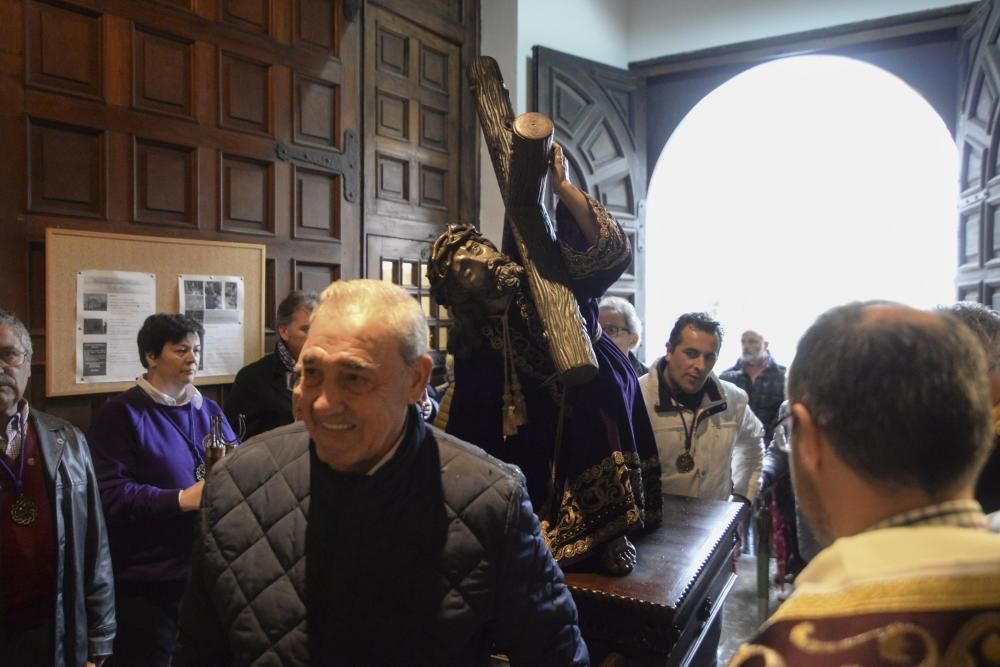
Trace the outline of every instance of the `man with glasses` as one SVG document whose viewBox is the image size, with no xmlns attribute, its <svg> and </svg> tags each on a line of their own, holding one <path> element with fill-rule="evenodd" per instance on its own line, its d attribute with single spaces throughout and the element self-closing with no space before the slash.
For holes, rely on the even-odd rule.
<svg viewBox="0 0 1000 667">
<path fill-rule="evenodd" d="M 822 315 L 802 337 L 789 375 L 790 429 L 789 451 L 793 481 L 801 508 L 824 548 L 798 576 L 793 594 L 764 625 L 755 640 L 741 648 L 730 665 L 786 664 L 790 665 L 897 664 L 970 665 L 995 664 L 1000 600 L 1000 537 L 986 531 L 986 518 L 973 496 L 974 483 L 992 444 L 991 405 L 984 350 L 966 326 L 946 312 L 926 312 L 883 301 L 839 306 Z"/>
<path fill-rule="evenodd" d="M 293 409 L 299 422 L 263 434 L 214 466 L 205 487 L 193 566 L 182 608 L 173 667 L 277 664 L 318 665 L 485 665 L 494 646 L 518 665 L 589 665 L 588 653 L 580 634 L 574 602 L 542 537 L 519 470 L 425 424 L 415 406 L 426 386 L 433 362 L 427 351 L 428 327 L 419 303 L 400 287 L 373 279 L 335 282 L 322 294 L 296 367 L 300 376 L 293 393 Z"/>
<path fill-rule="evenodd" d="M 606 296 L 599 302 L 599 323 L 605 335 L 609 336 L 618 348 L 627 358 L 639 378 L 648 372 L 648 367 L 639 360 L 634 352 L 641 342 L 642 330 L 642 323 L 632 303 L 623 298 L 614 296 Z"/>
<path fill-rule="evenodd" d="M 31 408 L 24 396 L 31 373 L 32 343 L 27 329 L 14 314 L 0 309 L 0 409 L 3 427 L 0 431 L 0 617 L 0 665 L 100 666 L 111 652 L 116 631 L 113 579 L 109 548 L 97 483 L 86 441 L 80 430 L 63 420 Z"/>
</svg>

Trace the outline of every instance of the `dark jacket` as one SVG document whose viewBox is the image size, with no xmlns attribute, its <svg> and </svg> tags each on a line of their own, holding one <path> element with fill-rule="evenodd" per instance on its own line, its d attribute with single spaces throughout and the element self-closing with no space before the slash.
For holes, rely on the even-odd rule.
<svg viewBox="0 0 1000 667">
<path fill-rule="evenodd" d="M 245 415 L 246 432 L 243 439 L 248 439 L 256 435 L 293 422 L 291 402 L 291 392 L 288 387 L 286 369 L 277 353 L 273 352 L 240 369 L 225 402 L 224 410 L 227 420 L 235 431 L 239 431 L 239 414 Z"/>
<path fill-rule="evenodd" d="M 30 410 L 29 415 L 38 436 L 38 444 L 44 461 L 50 504 L 55 523 L 56 577 L 53 623 L 54 666 L 83 667 L 88 656 L 111 655 L 116 629 L 114 591 L 110 553 L 97 482 L 86 440 L 80 430 L 63 420 L 36 410 Z"/>
<path fill-rule="evenodd" d="M 444 505 L 444 541 L 428 579 L 418 583 L 402 577 L 397 599 L 405 600 L 415 586 L 434 593 L 430 601 L 433 617 L 429 627 L 435 664 L 483 665 L 492 646 L 508 654 L 515 665 L 587 665 L 590 659 L 579 632 L 576 609 L 561 572 L 544 543 L 519 470 L 485 455 L 481 450 L 425 425 L 413 410 L 402 445 L 392 459 L 370 479 L 375 480 L 406 452 L 418 447 L 438 460 L 433 476 L 419 481 L 430 494 L 436 486 Z M 311 463 L 309 435 L 301 422 L 272 431 L 248 443 L 214 467 L 205 489 L 192 573 L 181 609 L 179 635 L 172 664 L 176 667 L 199 666 L 308 665 L 311 642 L 307 629 L 307 569 L 332 565 L 306 563 L 306 552 L 311 480 L 320 473 Z M 399 540 L 395 549 L 385 550 L 391 569 L 405 571 L 413 559 L 406 540 Z M 384 642 L 400 641 L 390 632 Z"/>
<path fill-rule="evenodd" d="M 774 427 L 779 408 L 785 397 L 785 382 L 786 368 L 775 361 L 768 351 L 769 366 L 761 372 L 754 383 L 743 368 L 743 360 L 738 360 L 736 364 L 719 375 L 720 379 L 730 382 L 744 390 L 748 395 L 750 408 L 764 426 L 765 432 L 765 442 L 771 442 Z"/>
</svg>

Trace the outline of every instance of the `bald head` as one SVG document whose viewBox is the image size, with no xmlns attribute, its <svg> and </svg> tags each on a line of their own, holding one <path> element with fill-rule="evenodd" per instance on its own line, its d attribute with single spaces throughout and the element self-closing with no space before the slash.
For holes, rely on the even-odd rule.
<svg viewBox="0 0 1000 667">
<path fill-rule="evenodd" d="M 991 407 L 986 377 L 986 361 L 981 346 L 966 327 L 947 313 L 920 311 L 894 303 L 870 302 L 839 306 L 821 315 L 800 340 L 794 364 L 789 373 L 789 399 L 804 405 L 839 457 L 858 475 L 876 486 L 915 488 L 932 495 L 973 481 L 991 445 Z"/>
</svg>

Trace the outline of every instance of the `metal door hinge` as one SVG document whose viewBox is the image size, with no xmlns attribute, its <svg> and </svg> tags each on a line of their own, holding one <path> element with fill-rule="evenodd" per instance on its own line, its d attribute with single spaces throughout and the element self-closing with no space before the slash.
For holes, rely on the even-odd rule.
<svg viewBox="0 0 1000 667">
<path fill-rule="evenodd" d="M 356 131 L 349 129 L 344 132 L 343 152 L 330 152 L 318 150 L 313 150 L 290 146 L 279 142 L 276 147 L 276 154 L 278 159 L 285 162 L 293 160 L 317 166 L 332 171 L 340 173 L 343 179 L 344 200 L 354 203 L 357 199 L 360 179 L 359 170 L 359 143 Z"/>
</svg>

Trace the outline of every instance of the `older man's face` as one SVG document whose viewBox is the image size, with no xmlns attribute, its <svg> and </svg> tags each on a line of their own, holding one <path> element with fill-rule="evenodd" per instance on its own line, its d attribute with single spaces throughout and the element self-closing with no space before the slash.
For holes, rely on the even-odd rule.
<svg viewBox="0 0 1000 667">
<path fill-rule="evenodd" d="M 764 357 L 767 346 L 766 343 L 760 334 L 754 331 L 745 331 L 741 337 L 742 359 L 744 363 L 753 364 L 758 364 Z"/>
<path fill-rule="evenodd" d="M 430 357 L 426 355 L 413 364 L 407 364 L 402 357 L 398 341 L 378 317 L 352 311 L 327 313 L 321 310 L 311 324 L 298 365 L 302 377 L 294 389 L 295 416 L 304 421 L 315 445 L 318 458 L 337 471 L 365 473 L 381 460 L 393 446 L 402 432 L 409 406 L 419 398 L 425 388 L 431 365 Z"/>
<path fill-rule="evenodd" d="M 0 325 L 0 411 L 7 418 L 15 415 L 17 404 L 23 396 L 31 373 L 30 360 L 25 355 L 26 350 L 18 338 L 13 328 L 6 325 Z"/>
</svg>

